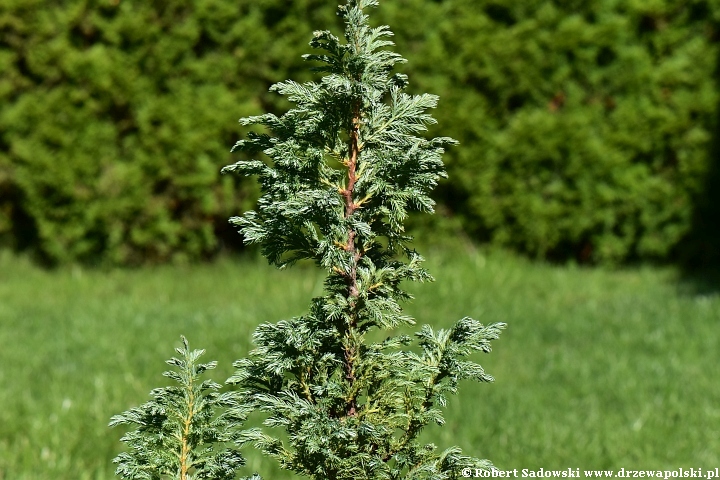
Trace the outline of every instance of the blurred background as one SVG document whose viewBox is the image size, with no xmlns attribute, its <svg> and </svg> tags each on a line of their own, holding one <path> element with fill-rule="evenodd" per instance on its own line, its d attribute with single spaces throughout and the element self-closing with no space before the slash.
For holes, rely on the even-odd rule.
<svg viewBox="0 0 720 480">
<path fill-rule="evenodd" d="M 449 407 L 446 427 L 426 431 L 426 439 L 444 447 L 459 443 L 467 453 L 492 460 L 502 468 L 713 468 L 720 465 L 720 384 L 717 380 L 720 240 L 720 0 L 382 0 L 371 21 L 392 26 L 398 51 L 410 61 L 399 69 L 410 76 L 409 92 L 440 95 L 432 136 L 451 136 L 462 142 L 444 156 L 450 178 L 436 190 L 437 215 L 413 217 L 411 226 L 438 284 L 411 287 L 418 298 L 406 308 L 420 322 L 442 327 L 465 315 L 510 324 L 492 354 L 480 361 L 499 381 L 491 386 L 464 385 Z M 164 384 L 160 373 L 182 334 L 221 363 L 213 378 L 221 382 L 232 373 L 231 363 L 251 349 L 250 335 L 257 324 L 301 314 L 322 288 L 322 274 L 303 264 L 288 272 L 275 272 L 249 250 L 240 255 L 241 239 L 226 220 L 252 207 L 259 193 L 254 180 L 219 175 L 220 167 L 238 160 L 229 148 L 247 133 L 236 120 L 265 112 L 281 113 L 291 106 L 267 88 L 277 81 L 314 79 L 301 58 L 315 29 L 341 30 L 334 0 L 0 0 L 0 480 L 110 479 L 122 432 L 106 429 L 110 416 L 145 401 L 150 388 Z M 292 478 L 250 451 L 248 469 L 270 478 Z"/>
<path fill-rule="evenodd" d="M 401 70 L 410 76 L 412 93 L 436 93 L 442 98 L 435 115 L 440 123 L 430 134 L 453 136 L 462 143 L 445 156 L 450 177 L 437 192 L 440 216 L 415 221 L 420 232 L 430 221 L 465 232 L 474 242 L 501 245 L 536 258 L 612 264 L 638 260 L 698 260 L 717 255 L 718 193 L 717 117 L 720 86 L 717 79 L 720 30 L 719 0 L 392 0 L 373 13 L 376 24 L 389 24 L 396 34 L 397 50 L 410 60 Z M 278 95 L 266 92 L 271 84 L 289 78 L 301 81 L 313 78 L 301 58 L 313 30 L 339 27 L 335 0 L 269 0 L 77 1 L 2 0 L 0 18 L 0 248 L 28 252 L 45 264 L 84 262 L 129 265 L 209 258 L 224 250 L 239 248 L 240 242 L 227 224 L 228 217 L 251 207 L 258 194 L 254 181 L 219 177 L 218 168 L 238 160 L 228 150 L 245 132 L 236 124 L 239 117 L 268 112 L 281 113 L 288 107 Z"/>
</svg>

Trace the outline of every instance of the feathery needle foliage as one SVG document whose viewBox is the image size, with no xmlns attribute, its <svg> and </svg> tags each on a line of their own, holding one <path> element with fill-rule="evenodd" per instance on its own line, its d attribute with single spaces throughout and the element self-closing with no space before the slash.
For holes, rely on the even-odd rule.
<svg viewBox="0 0 720 480">
<path fill-rule="evenodd" d="M 204 372 L 215 368 L 217 362 L 197 363 L 204 350 L 190 350 L 186 338 L 182 337 L 183 347 L 175 349 L 181 357 L 166 361 L 175 369 L 164 372 L 165 376 L 177 382 L 178 386 L 159 388 L 151 392 L 153 399 L 141 406 L 112 417 L 110 426 L 123 425 L 135 425 L 136 429 L 121 438 L 131 449 L 117 456 L 114 461 L 118 466 L 115 473 L 125 479 L 137 479 L 158 480 L 162 478 L 172 478 L 178 480 L 229 480 L 234 479 L 236 470 L 246 462 L 232 444 L 238 437 L 237 426 L 244 421 L 244 416 L 236 414 L 241 411 L 236 406 L 230 395 L 218 393 L 220 385 L 210 380 L 201 381 L 200 377 Z"/>
<path fill-rule="evenodd" d="M 428 194 L 445 174 L 441 157 L 445 148 L 457 142 L 445 137 L 427 139 L 419 135 L 435 120 L 426 111 L 436 106 L 437 96 L 404 94 L 408 77 L 392 70 L 405 59 L 389 50 L 391 32 L 387 26 L 372 28 L 362 9 L 378 6 L 378 0 L 349 0 L 337 10 L 346 25 L 344 41 L 327 31 L 316 32 L 309 46 L 322 52 L 304 57 L 318 64 L 313 70 L 326 74 L 320 81 L 301 84 L 288 79 L 271 87 L 296 106 L 280 117 L 269 114 L 242 119 L 241 124 L 265 127 L 235 144 L 235 149 L 251 154 L 264 154 L 270 161 L 243 160 L 222 170 L 258 176 L 262 194 L 256 210 L 231 219 L 249 243 L 258 243 L 269 262 L 281 268 L 308 258 L 327 271 L 324 295 L 313 299 L 309 314 L 277 323 L 260 325 L 253 336 L 257 347 L 247 358 L 235 362 L 236 372 L 228 381 L 239 386 L 237 404 L 266 413 L 265 428 L 248 430 L 241 437 L 278 460 L 283 468 L 316 479 L 435 479 L 458 478 L 463 467 L 492 468 L 488 461 L 464 456 L 456 446 L 438 453 L 434 444 L 422 445 L 417 436 L 430 423 L 442 424 L 446 395 L 456 393 L 459 379 L 494 380 L 480 366 L 467 358 L 472 352 L 490 352 L 490 341 L 497 338 L 504 324 L 485 325 L 466 317 L 449 330 L 435 331 L 426 325 L 416 334 L 417 348 L 411 348 L 412 338 L 404 335 L 391 336 L 376 344 L 367 339 L 368 332 L 415 324 L 413 319 L 404 314 L 399 303 L 412 297 L 401 288 L 401 281 L 429 281 L 433 279 L 421 265 L 423 258 L 411 248 L 403 224 L 411 210 L 433 213 L 433 201 Z M 284 429 L 287 435 L 276 435 L 273 427 Z"/>
</svg>

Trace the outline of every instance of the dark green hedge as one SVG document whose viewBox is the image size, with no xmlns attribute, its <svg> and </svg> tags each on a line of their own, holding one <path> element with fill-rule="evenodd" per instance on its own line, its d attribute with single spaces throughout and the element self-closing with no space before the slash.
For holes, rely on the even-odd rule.
<svg viewBox="0 0 720 480">
<path fill-rule="evenodd" d="M 712 122 L 719 94 L 714 80 L 720 7 L 719 1 L 636 0 L 524 0 L 458 0 L 442 3 L 434 17 L 441 19 L 424 51 L 417 56 L 423 72 L 416 75 L 429 87 L 442 85 L 440 123 L 461 141 L 461 147 L 450 154 L 451 185 L 447 185 L 443 196 L 476 238 L 493 241 L 538 256 L 614 262 L 635 258 L 665 259 L 674 254 L 689 230 L 694 206 L 706 175 Z"/>
<path fill-rule="evenodd" d="M 298 17 L 321 25 L 334 20 L 334 8 L 327 8 L 326 18 L 319 18 L 310 2 L 259 2 L 241 2 L 221 0 L 113 1 L 75 1 L 5 0 L 0 7 L 0 104 L 0 242 L 19 248 L 29 247 L 47 261 L 100 260 L 121 264 L 162 261 L 179 257 L 199 258 L 216 252 L 229 216 L 246 207 L 254 194 L 252 183 L 240 184 L 219 176 L 219 168 L 232 160 L 228 151 L 241 132 L 236 121 L 240 116 L 263 111 L 270 99 L 265 93 L 270 84 L 287 76 L 312 29 L 290 19 Z"/>
<path fill-rule="evenodd" d="M 690 228 L 694 204 L 704 184 L 718 89 L 714 81 L 720 0 L 383 0 L 375 18 L 396 31 L 397 50 L 411 61 L 404 68 L 414 89 L 441 95 L 436 134 L 452 135 L 463 143 L 447 155 L 450 179 L 440 190 L 441 211 L 460 219 L 474 239 L 488 240 L 538 256 L 614 262 L 634 258 L 667 258 L 675 253 Z M 335 24 L 335 0 L 172 0 L 145 2 L 137 0 L 73 1 L 4 0 L 0 12 L 0 245 L 30 249 L 47 261 L 98 260 L 125 264 L 211 256 L 228 233 L 226 218 L 248 207 L 254 198 L 253 183 L 218 177 L 219 167 L 231 162 L 229 148 L 243 133 L 235 121 L 242 116 L 283 109 L 280 99 L 266 92 L 270 84 L 287 78 L 308 79 L 299 56 L 307 52 L 311 31 Z"/>
</svg>

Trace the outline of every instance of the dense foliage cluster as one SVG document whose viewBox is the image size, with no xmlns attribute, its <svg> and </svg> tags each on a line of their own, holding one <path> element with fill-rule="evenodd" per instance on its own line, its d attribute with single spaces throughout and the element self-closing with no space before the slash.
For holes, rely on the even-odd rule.
<svg viewBox="0 0 720 480">
<path fill-rule="evenodd" d="M 688 232 L 696 199 L 704 185 L 718 87 L 714 82 L 720 9 L 718 0 L 659 1 L 459 0 L 399 0 L 387 3 L 377 15 L 380 22 L 393 25 L 411 63 L 405 71 L 416 78 L 410 91 L 434 91 L 445 99 L 435 115 L 465 147 L 447 155 L 448 172 L 456 180 L 440 187 L 442 211 L 454 214 L 475 239 L 491 241 L 539 256 L 575 255 L 582 260 L 619 261 L 629 258 L 669 258 Z M 305 51 L 303 39 L 317 27 L 334 22 L 333 2 L 318 0 L 183 0 L 164 2 L 66 0 L 49 5 L 38 0 L 6 0 L 0 6 L 0 234 L 0 246 L 31 249 L 50 262 L 100 258 L 117 264 L 208 256 L 217 250 L 227 230 L 224 220 L 230 212 L 247 207 L 258 195 L 252 183 L 217 179 L 216 168 L 228 155 L 232 121 L 240 114 L 282 111 L 288 103 L 262 91 L 280 78 L 308 79 L 296 59 Z"/>
</svg>

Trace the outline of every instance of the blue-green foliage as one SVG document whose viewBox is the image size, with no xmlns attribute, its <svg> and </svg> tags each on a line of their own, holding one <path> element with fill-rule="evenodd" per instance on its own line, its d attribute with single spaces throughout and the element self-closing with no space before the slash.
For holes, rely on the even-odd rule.
<svg viewBox="0 0 720 480">
<path fill-rule="evenodd" d="M 316 479 L 435 479 L 458 478 L 463 467 L 489 468 L 491 463 L 466 456 L 456 447 L 437 453 L 434 444 L 422 444 L 417 437 L 426 424 L 444 424 L 441 408 L 462 378 L 493 381 L 480 366 L 465 357 L 476 351 L 488 352 L 504 324 L 485 326 L 467 317 L 448 330 L 435 331 L 426 325 L 416 334 L 419 353 L 407 349 L 413 342 L 409 336 L 391 336 L 381 343 L 368 342 L 365 334 L 378 328 L 385 330 L 415 323 L 399 306 L 410 295 L 401 288 L 401 282 L 433 280 L 421 264 L 422 258 L 407 245 L 411 239 L 403 229 L 409 211 L 432 212 L 434 204 L 429 195 L 444 173 L 441 155 L 455 140 L 443 137 L 428 139 L 419 135 L 435 120 L 426 112 L 437 105 L 436 95 L 407 95 L 407 77 L 392 70 L 405 60 L 389 49 L 391 32 L 387 27 L 371 27 L 362 9 L 377 6 L 377 0 L 350 0 L 338 10 L 346 25 L 344 40 L 327 31 L 316 32 L 310 46 L 323 52 L 305 56 L 324 77 L 318 81 L 277 83 L 272 88 L 295 106 L 282 116 L 270 114 L 242 119 L 243 124 L 265 127 L 237 143 L 235 148 L 263 159 L 238 161 L 223 171 L 258 176 L 262 194 L 256 209 L 233 219 L 248 243 L 259 243 L 269 262 L 281 268 L 306 258 L 328 271 L 323 295 L 313 299 L 309 314 L 286 321 L 259 326 L 253 338 L 257 347 L 247 358 L 236 361 L 237 372 L 229 381 L 240 386 L 238 404 L 267 413 L 266 428 L 245 432 L 243 442 L 250 442 L 278 460 L 283 468 Z M 279 435 L 275 428 L 285 429 L 286 435 Z"/>
</svg>

